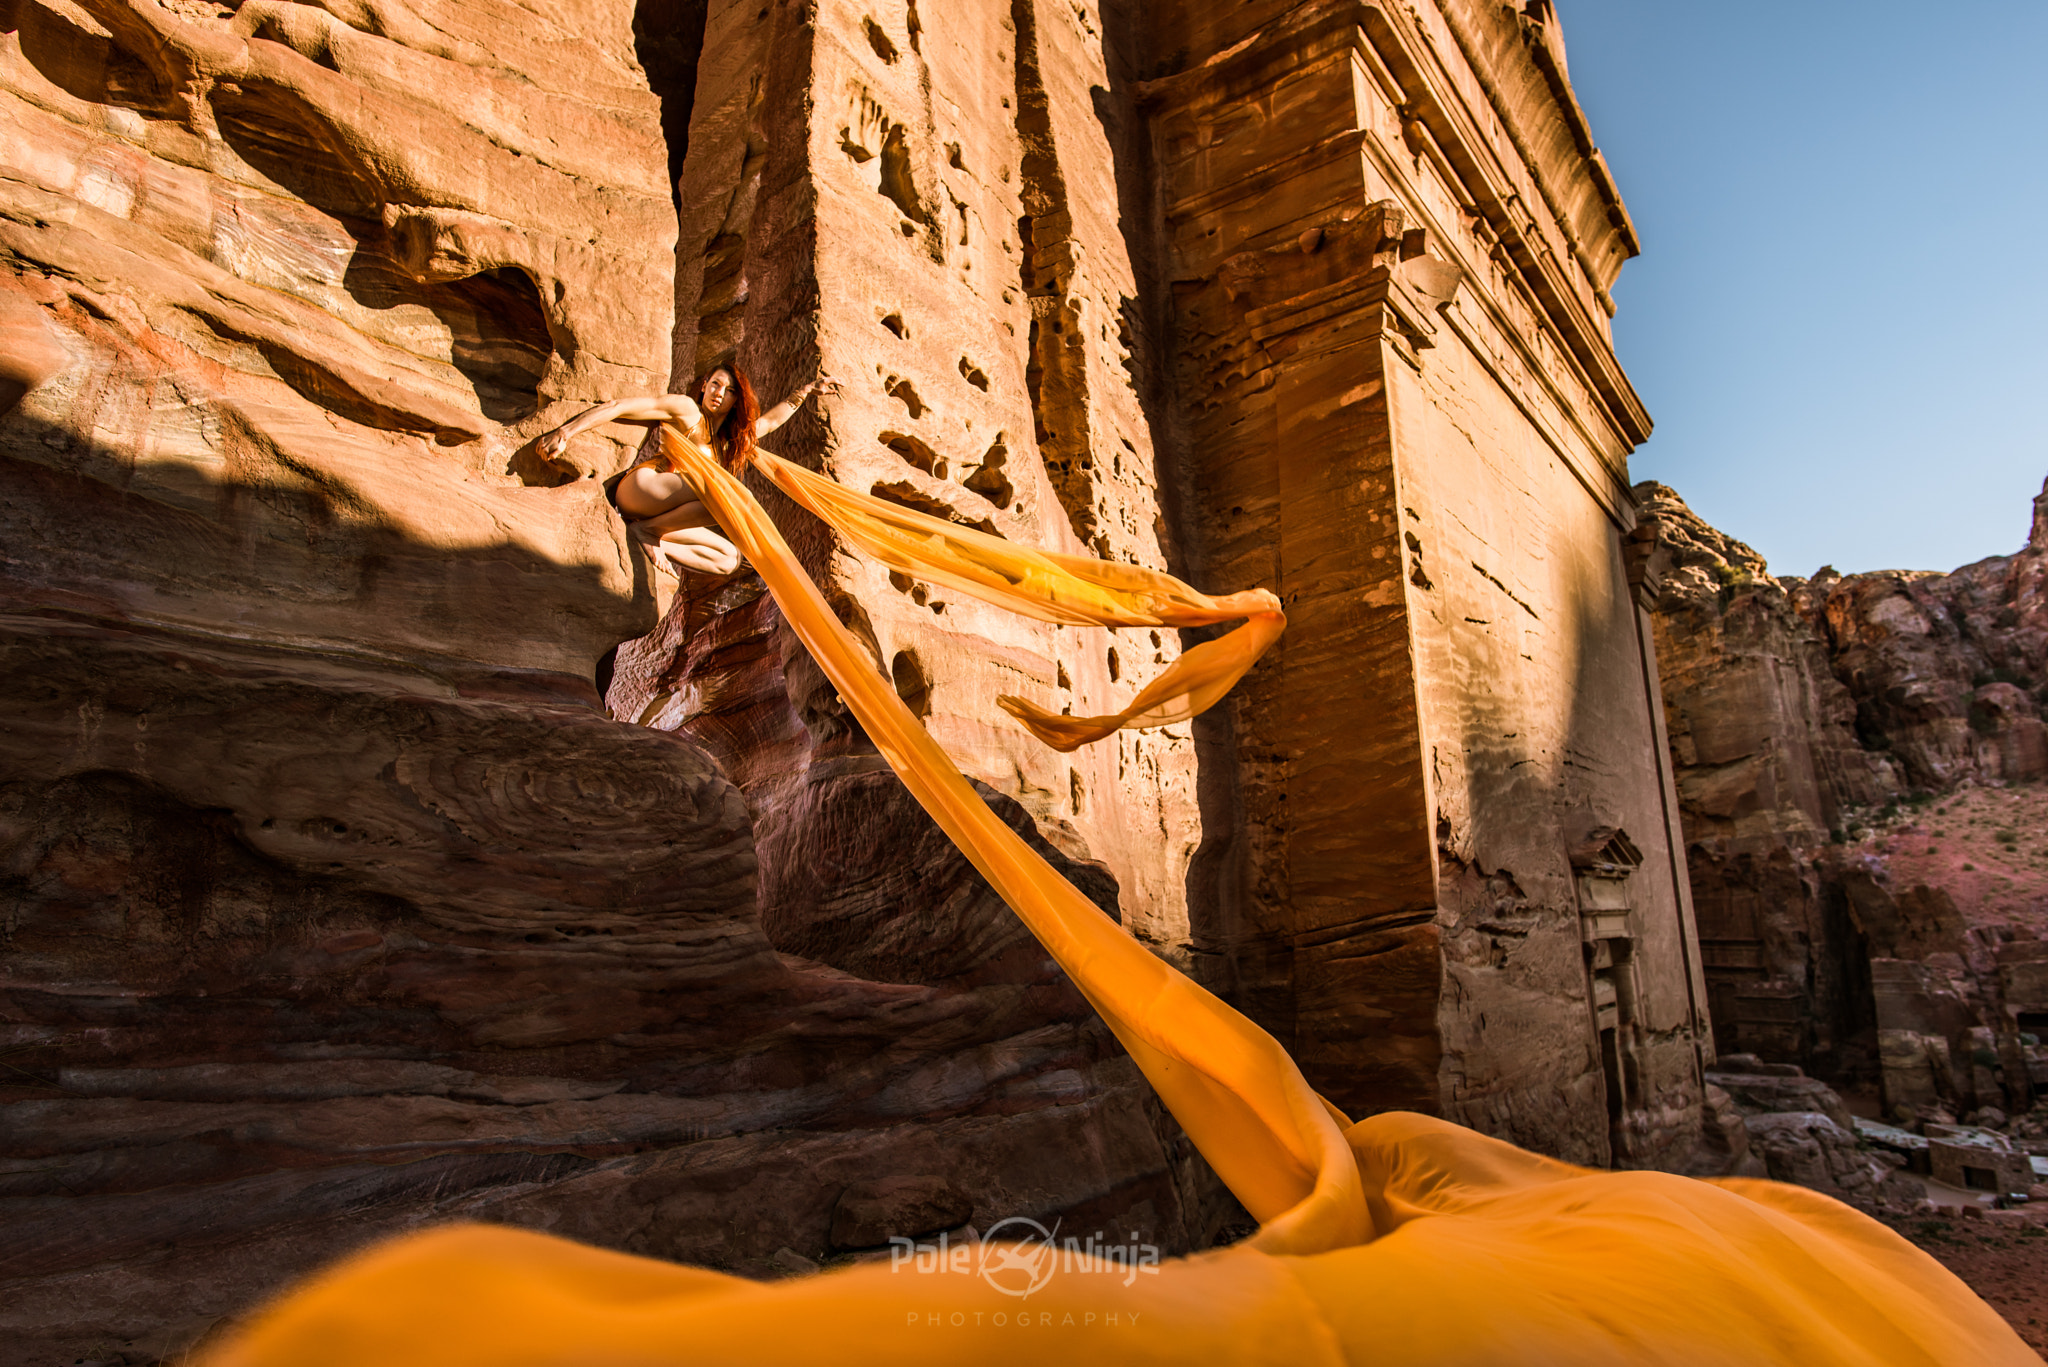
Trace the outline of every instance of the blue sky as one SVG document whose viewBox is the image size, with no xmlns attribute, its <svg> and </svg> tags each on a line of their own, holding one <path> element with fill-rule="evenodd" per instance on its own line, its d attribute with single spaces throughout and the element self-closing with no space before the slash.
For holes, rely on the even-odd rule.
<svg viewBox="0 0 2048 1367">
<path fill-rule="evenodd" d="M 2048 126 L 2048 5 L 2038 0 L 1949 0 L 1940 6 L 1884 0 L 1724 0 L 1708 5 L 1655 0 L 1556 0 L 1574 85 L 1638 228 L 1645 254 L 1626 265 L 1617 288 L 1616 346 L 1657 427 L 1632 460 L 1632 474 L 1669 483 L 1707 520 L 1763 552 L 1775 573 L 1808 575 L 1826 562 L 1845 572 L 1891 568 L 1944 570 L 2022 546 L 2048 465 Z"/>
</svg>

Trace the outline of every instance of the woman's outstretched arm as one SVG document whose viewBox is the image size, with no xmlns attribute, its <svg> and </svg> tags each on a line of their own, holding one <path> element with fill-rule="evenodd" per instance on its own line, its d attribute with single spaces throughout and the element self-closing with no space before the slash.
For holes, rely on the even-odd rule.
<svg viewBox="0 0 2048 1367">
<path fill-rule="evenodd" d="M 689 395 L 667 394 L 629 397 L 593 407 L 538 439 L 535 447 L 543 458 L 554 459 L 564 454 L 572 438 L 609 422 L 658 423 L 673 420 L 687 427 L 695 422 L 698 416 L 698 405 Z"/>
<path fill-rule="evenodd" d="M 769 435 L 787 422 L 814 391 L 835 392 L 840 388 L 839 382 L 827 376 L 822 376 L 793 393 L 787 398 L 762 414 L 755 423 L 755 435 L 757 439 Z"/>
</svg>

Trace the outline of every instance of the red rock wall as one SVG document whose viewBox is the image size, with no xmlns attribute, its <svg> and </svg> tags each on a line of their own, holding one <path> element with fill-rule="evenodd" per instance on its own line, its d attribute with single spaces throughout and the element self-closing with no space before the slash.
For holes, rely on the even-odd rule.
<svg viewBox="0 0 2048 1367">
<path fill-rule="evenodd" d="M 1199 1247 L 1228 1207 L 1084 1004 L 842 724 L 831 754 L 832 710 L 755 585 L 701 587 L 668 622 L 701 707 L 687 737 L 607 721 L 588 682 L 600 655 L 657 623 L 647 571 L 597 492 L 628 452 L 591 439 L 553 468 L 532 458 L 530 438 L 593 400 L 664 388 L 674 344 L 729 329 L 770 386 L 809 372 L 825 339 L 863 455 L 845 471 L 931 491 L 1034 536 L 1058 534 L 1066 515 L 1031 463 L 1023 302 L 998 344 L 964 299 L 933 298 L 911 334 L 934 411 L 914 433 L 956 462 L 957 478 L 910 473 L 874 431 L 906 410 L 867 370 L 889 335 L 867 300 L 891 280 L 819 269 L 821 163 L 859 170 L 826 132 L 802 134 L 813 72 L 830 68 L 799 5 L 704 14 L 705 88 L 650 92 L 698 57 L 689 4 L 638 17 L 625 5 L 214 6 L 20 0 L 0 28 L 0 221 L 7 702 L 0 807 L 8 952 L 0 988 L 0 1218 L 11 1236 L 0 1278 L 0 1362 L 168 1353 L 294 1275 L 383 1232 L 454 1216 L 526 1222 L 635 1251 L 770 1275 L 832 1255 L 835 1203 L 885 1177 L 921 1175 L 982 1221 L 1034 1211 Z M 945 646 L 903 627 L 941 614 L 886 585 L 877 642 L 920 651 L 945 737 L 1047 818 L 1075 878 L 1113 907 L 1119 884 L 1147 892 L 1132 919 L 1172 921 L 1175 850 L 1168 780 L 1120 802 L 1114 748 L 1070 767 L 1038 755 L 1020 784 L 984 716 L 992 682 L 1052 689 L 1064 646 L 1040 633 L 956 688 Z M 692 249 L 682 283 L 738 263 L 691 297 L 725 302 L 674 327 L 676 224 L 660 127 L 689 111 L 706 166 L 731 153 L 724 195 L 688 199 L 683 238 L 734 221 L 741 241 Z M 974 246 L 992 300 L 1015 288 L 1014 201 L 992 198 Z M 1018 434 L 1018 494 L 999 511 L 973 484 L 1001 430 Z M 904 268 L 951 278 L 929 251 L 958 216 L 930 178 L 931 221 Z M 1065 657 L 1078 690 L 1103 689 L 1101 645 Z M 995 144 L 977 165 L 1015 197 L 1015 145 Z M 1059 817 L 1143 821 L 1147 836 L 1067 832 Z M 1153 518 L 1104 499 L 1118 547 Z M 829 435 L 813 415 L 787 429 L 795 451 L 819 452 Z M 989 653 L 960 610 L 962 660 Z M 883 199 L 869 186 L 835 200 L 829 215 Z M 1074 863 L 1091 838 L 1119 867 Z M 990 791 L 1022 831 L 1033 815 Z"/>
<path fill-rule="evenodd" d="M 1651 669 L 1624 564 L 1626 453 L 1647 427 L 1607 342 L 1607 291 L 1634 238 L 1572 99 L 1546 7 L 1443 5 L 670 0 L 515 10 L 484 0 L 345 6 L 12 0 L 4 35 L 0 387 L 9 696 L 0 820 L 11 937 L 0 1012 L 8 1063 L 1 1327 L 31 1355 L 165 1351 L 295 1273 L 381 1232 L 455 1214 L 528 1223 L 632 1250 L 768 1275 L 842 1255 L 834 1228 L 1030 1213 L 1202 1247 L 1232 1208 L 1082 1002 L 905 795 L 752 578 L 654 580 L 597 491 L 632 455 L 632 434 L 590 434 L 550 465 L 530 441 L 589 402 L 686 382 L 732 353 L 771 402 L 822 370 L 842 382 L 769 443 L 855 487 L 1022 541 L 1169 568 L 1212 590 L 1277 588 L 1292 627 L 1231 702 L 1200 721 L 1053 755 L 991 707 L 1003 691 L 1084 713 L 1120 706 L 1194 639 L 1027 624 L 871 566 L 770 498 L 837 610 L 998 809 L 1139 937 L 1267 1022 L 1339 1105 L 1433 1109 L 1578 1160 L 1677 1164 L 1697 1125 L 1697 1028 Z M 1599 1056 L 1617 988 L 1591 956 L 1590 858 L 1633 945 L 1625 1059 Z"/>
<path fill-rule="evenodd" d="M 1488 5 L 1163 8 L 1175 68 L 1145 86 L 1161 168 L 1194 540 L 1217 587 L 1274 583 L 1290 610 L 1290 633 L 1234 701 L 1235 791 L 1212 806 L 1233 841 L 1216 863 L 1221 890 L 1196 935 L 1216 974 L 1293 1047 L 1320 1088 L 1353 1110 L 1422 1106 L 1580 1161 L 1674 1162 L 1698 1135 L 1698 1040 L 1706 1025 L 1656 728 L 1660 706 L 1620 548 L 1635 519 L 1624 459 L 1648 428 L 1607 341 L 1606 289 L 1633 242 L 1557 63 L 1553 31 Z M 1633 1081 L 1618 1117 L 1609 1113 L 1569 849 L 1597 827 L 1625 827 L 1644 855 L 1629 892 L 1639 987 Z"/>
<path fill-rule="evenodd" d="M 2044 665 L 2038 596 L 2044 539 L 2039 510 L 2027 548 L 1943 575 L 1895 572 L 1774 579 L 1756 552 L 1700 521 L 1669 487 L 1644 484 L 1645 540 L 1660 579 L 1656 627 L 1691 877 L 1721 1047 L 1770 1055 L 1852 1083 L 1880 1081 L 1893 1104 L 2024 1107 L 2034 1085 L 2019 1019 L 2043 997 L 2003 965 L 2028 962 L 2039 936 L 2036 877 L 2016 833 L 2031 830 L 2041 769 L 2038 689 Z"/>
</svg>

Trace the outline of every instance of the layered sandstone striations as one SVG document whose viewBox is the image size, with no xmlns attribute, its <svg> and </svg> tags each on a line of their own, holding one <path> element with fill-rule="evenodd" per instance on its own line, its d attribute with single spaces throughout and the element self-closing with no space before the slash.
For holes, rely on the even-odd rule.
<svg viewBox="0 0 2048 1367">
<path fill-rule="evenodd" d="M 1223 1208 L 1139 1080 L 1071 988 L 860 747 L 812 767 L 810 736 L 833 737 L 834 714 L 756 593 L 692 648 L 717 657 L 753 711 L 700 742 L 608 721 L 588 681 L 601 655 L 655 624 L 649 574 L 597 491 L 628 448 L 594 440 L 554 467 L 533 459 L 531 438 L 587 403 L 668 384 L 679 231 L 663 129 L 688 128 L 693 89 L 670 86 L 697 55 L 689 4 L 643 16 L 620 4 L 213 5 L 22 0 L 0 7 L 0 457 L 4 457 L 5 702 L 0 818 L 6 909 L 0 1327 L 7 1362 L 164 1353 L 298 1273 L 385 1231 L 449 1216 L 513 1220 L 661 1256 L 766 1273 L 833 1255 L 841 1196 L 905 1175 L 972 1200 L 871 1209 L 863 1228 L 1036 1212 L 1199 1246 Z M 972 413 L 955 443 L 980 517 L 1060 505 L 1022 460 L 1003 493 L 1005 415 Z M 990 795 L 1020 829 L 1115 791 L 1113 750 L 1079 778 L 1046 758 Z M 1172 859 L 1172 841 L 1131 835 L 1113 875 L 1056 824 L 1050 854 L 1107 905 Z M 736 136 L 760 187 L 758 147 L 799 102 L 789 87 L 743 80 Z M 962 320 L 937 309 L 926 326 L 968 398 L 1001 373 L 994 348 L 938 341 Z M 811 194 L 799 137 L 766 196 L 770 216 Z M 817 292 L 755 273 L 786 319 L 816 316 Z M 787 333 L 785 374 L 814 363 L 802 325 Z M 757 11 L 776 32 L 806 28 L 801 6 Z M 798 902 L 830 921 L 786 929 Z"/>
<path fill-rule="evenodd" d="M 1581 1162 L 1676 1166 L 1736 1162 L 1730 1106 L 1704 1090 L 1705 1020 L 1625 470 L 1649 423 L 1612 356 L 1609 290 L 1635 236 L 1573 97 L 1549 5 L 831 0 L 206 5 L 179 0 L 4 0 L 0 450 L 6 461 L 6 1048 L 6 1335 L 48 1356 L 155 1351 L 376 1232 L 456 1214 L 526 1222 L 637 1251 L 766 1274 L 800 1269 L 891 1232 L 1029 1213 L 1201 1247 L 1230 1207 L 1081 1000 L 917 810 L 752 576 L 653 578 L 598 491 L 633 455 L 632 432 L 593 432 L 550 465 L 531 441 L 587 402 L 677 387 L 733 354 L 771 402 L 820 373 L 840 382 L 770 444 L 872 495 L 1030 544 L 1168 568 L 1214 592 L 1274 588 L 1292 626 L 1232 702 L 1203 719 L 1055 755 L 992 706 L 1002 692 L 1080 713 L 1113 711 L 1196 641 L 1171 632 L 1079 632 L 1016 619 L 867 563 L 773 496 L 767 501 L 846 625 L 1006 818 L 1144 942 L 1245 1006 L 1352 1113 L 1416 1106 Z"/>
<path fill-rule="evenodd" d="M 2041 499 L 2026 547 L 1946 574 L 1894 572 L 1774 579 L 1755 552 L 1703 523 L 1667 486 L 1638 486 L 1646 511 L 1642 548 L 1658 580 L 1657 640 L 1702 945 L 1721 1045 L 1795 1061 L 1850 1081 L 1881 1077 L 1893 1105 L 2025 1108 L 2031 1096 L 2027 1019 L 2048 1009 L 2039 976 L 2042 884 L 2031 845 L 2038 780 L 2046 776 L 2039 697 L 2045 662 L 2041 578 L 2048 551 Z"/>
</svg>

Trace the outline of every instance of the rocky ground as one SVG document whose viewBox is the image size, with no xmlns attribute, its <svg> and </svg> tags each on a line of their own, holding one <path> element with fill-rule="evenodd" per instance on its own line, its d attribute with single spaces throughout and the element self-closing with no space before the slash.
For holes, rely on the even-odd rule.
<svg viewBox="0 0 2048 1367">
<path fill-rule="evenodd" d="M 1875 1096 L 1847 1098 L 1791 1065 L 1767 1062 L 1752 1055 L 1727 1054 L 1707 1076 L 1709 1096 L 1724 1136 L 1722 1167 L 1717 1175 L 1761 1176 L 1802 1185 L 1840 1199 L 1884 1223 L 1929 1253 L 1992 1304 L 2036 1351 L 2048 1349 L 2048 1185 L 2033 1187 L 2031 1200 L 2010 1209 L 1993 1209 L 1989 1195 L 1941 1185 L 1911 1171 L 1905 1158 L 1857 1131 L 1857 1117 L 1874 1109 Z M 1972 1114 L 1971 1123 L 2011 1138 L 2018 1148 L 2048 1151 L 2048 1105 L 2010 1120 L 1996 1110 Z M 1947 1124 L 1955 1117 L 1933 1111 L 1914 1125 Z"/>
</svg>

